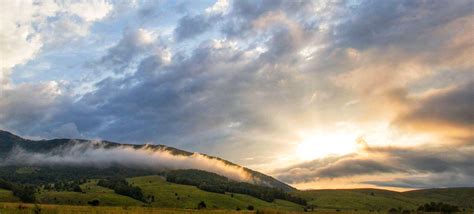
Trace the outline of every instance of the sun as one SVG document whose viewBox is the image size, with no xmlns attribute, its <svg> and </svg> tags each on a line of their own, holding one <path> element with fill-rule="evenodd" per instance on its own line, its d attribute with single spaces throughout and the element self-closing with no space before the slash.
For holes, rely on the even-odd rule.
<svg viewBox="0 0 474 214">
<path fill-rule="evenodd" d="M 301 133 L 301 141 L 297 143 L 296 154 L 298 159 L 306 160 L 310 160 L 314 159 L 321 158 L 332 155 L 342 155 L 351 153 L 356 152 L 357 148 L 357 142 L 358 135 L 354 133 L 340 132 L 325 133 L 320 131 L 310 133 Z"/>
</svg>

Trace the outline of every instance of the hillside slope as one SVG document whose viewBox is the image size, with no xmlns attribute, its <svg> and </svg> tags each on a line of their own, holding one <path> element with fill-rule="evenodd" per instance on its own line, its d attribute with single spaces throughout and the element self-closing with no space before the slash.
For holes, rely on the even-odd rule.
<svg viewBox="0 0 474 214">
<path fill-rule="evenodd" d="M 281 200 L 276 200 L 272 202 L 267 202 L 254 197 L 242 194 L 235 194 L 228 193 L 222 194 L 204 191 L 193 186 L 170 183 L 160 176 L 155 175 L 153 176 L 145 176 L 135 177 L 127 179 L 130 184 L 140 187 L 143 191 L 144 195 L 154 197 L 153 202 L 149 205 L 129 197 L 117 194 L 113 190 L 97 185 L 98 180 L 91 180 L 81 185 L 83 193 L 67 191 L 58 191 L 42 189 L 36 194 L 38 199 L 37 203 L 44 204 L 78 205 L 87 206 L 89 201 L 98 200 L 101 206 L 124 206 L 128 207 L 139 206 L 148 206 L 164 208 L 172 208 L 195 209 L 200 202 L 204 201 L 209 209 L 218 209 L 235 210 L 238 208 L 244 210 L 250 205 L 257 209 L 268 209 L 302 211 L 304 206 Z M 18 198 L 14 197 L 10 191 L 0 189 L 0 202 L 19 202 Z"/>
<path fill-rule="evenodd" d="M 55 149 L 69 145 L 80 143 L 91 143 L 92 141 L 80 139 L 64 139 L 42 140 L 36 141 L 24 139 L 9 132 L 0 130 L 0 160 L 5 159 L 10 152 L 15 148 L 21 148 L 29 152 L 44 153 L 51 152 Z M 285 191 L 293 191 L 296 189 L 289 185 L 279 181 L 272 177 L 256 171 L 243 167 L 242 167 L 244 171 L 248 173 L 253 177 L 253 181 L 258 185 L 266 186 L 281 189 Z M 194 154 L 190 152 L 163 145 L 147 145 L 123 144 L 106 141 L 102 141 L 106 148 L 123 147 L 128 147 L 138 149 L 145 148 L 155 150 L 162 150 L 167 151 L 174 155 L 190 156 Z M 241 167 L 241 166 L 219 158 L 202 154 L 206 157 L 217 160 L 229 166 Z"/>
<path fill-rule="evenodd" d="M 297 191 L 295 194 L 306 199 L 309 205 L 312 205 L 318 208 L 352 210 L 364 210 L 383 211 L 391 208 L 416 209 L 421 205 L 432 202 L 441 202 L 450 204 L 469 209 L 474 209 L 474 188 L 443 188 L 441 189 L 430 189 L 401 192 L 377 189 L 339 189 L 315 190 Z"/>
</svg>

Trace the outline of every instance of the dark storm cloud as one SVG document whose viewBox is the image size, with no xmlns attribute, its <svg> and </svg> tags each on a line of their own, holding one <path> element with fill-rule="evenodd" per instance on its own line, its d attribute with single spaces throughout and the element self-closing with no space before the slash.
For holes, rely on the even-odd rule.
<svg viewBox="0 0 474 214">
<path fill-rule="evenodd" d="M 319 159 L 285 168 L 276 172 L 278 178 L 288 182 L 295 183 L 313 181 L 320 179 L 331 178 L 340 178 L 358 176 L 363 176 L 384 173 L 388 176 L 392 173 L 409 173 L 417 176 L 410 176 L 405 179 L 395 179 L 389 182 L 381 181 L 371 181 L 366 183 L 383 186 L 398 187 L 437 187 L 439 182 L 443 186 L 465 186 L 467 178 L 474 178 L 474 166 L 472 166 L 474 158 L 471 154 L 474 150 L 473 146 L 468 144 L 460 147 L 448 146 L 441 146 L 435 147 L 428 145 L 423 145 L 419 147 L 406 148 L 398 147 L 365 147 L 362 155 L 358 154 L 323 159 Z M 457 179 L 445 179 L 452 175 Z M 472 186 L 471 182 L 468 186 Z"/>
</svg>

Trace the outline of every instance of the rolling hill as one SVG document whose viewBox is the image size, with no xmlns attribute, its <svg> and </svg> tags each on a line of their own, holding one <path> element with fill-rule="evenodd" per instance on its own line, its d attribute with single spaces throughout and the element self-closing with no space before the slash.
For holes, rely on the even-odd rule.
<svg viewBox="0 0 474 214">
<path fill-rule="evenodd" d="M 42 153 L 46 153 L 54 151 L 59 148 L 63 148 L 69 145 L 78 144 L 87 144 L 93 141 L 78 139 L 62 139 L 44 140 L 36 141 L 24 139 L 9 132 L 0 130 L 0 160 L 5 159 L 9 153 L 10 153 L 16 148 L 21 148 L 29 152 Z M 219 158 L 203 154 L 204 156 L 221 162 L 225 165 L 241 168 L 252 176 L 253 182 L 259 185 L 281 189 L 285 191 L 292 191 L 296 189 L 289 185 L 277 180 L 272 177 L 256 171 L 249 169 Z M 167 151 L 176 156 L 190 156 L 194 154 L 186 151 L 163 145 L 149 145 L 121 144 L 107 141 L 103 141 L 100 143 L 104 144 L 104 147 L 109 149 L 119 147 L 127 147 L 137 149 L 145 148 L 155 151 L 161 150 L 162 151 Z"/>
<path fill-rule="evenodd" d="M 5 211 L 14 210 L 20 201 L 24 200 L 18 192 L 27 192 L 29 186 L 35 187 L 35 203 L 48 204 L 49 209 L 57 209 L 52 204 L 63 205 L 69 209 L 87 209 L 76 206 L 90 206 L 92 201 L 97 200 L 100 206 L 122 207 L 124 211 L 143 212 L 128 207 L 150 207 L 166 209 L 196 209 L 201 202 L 205 202 L 207 209 L 224 210 L 268 209 L 289 212 L 308 210 L 331 212 L 338 210 L 344 212 L 364 211 L 371 212 L 385 212 L 393 207 L 402 210 L 415 210 L 421 205 L 432 202 L 440 202 L 452 204 L 466 210 L 474 210 L 474 188 L 459 188 L 429 189 L 399 192 L 377 189 L 298 190 L 271 177 L 219 158 L 205 155 L 198 157 L 216 161 L 221 164 L 243 170 L 254 178 L 251 183 L 236 180 L 211 172 L 193 169 L 170 169 L 154 170 L 133 165 L 112 164 L 103 166 L 81 165 L 67 159 L 67 155 L 74 156 L 91 148 L 103 152 L 111 151 L 115 148 L 144 151 L 145 159 L 138 159 L 139 162 L 154 156 L 145 156 L 158 151 L 166 151 L 174 157 L 194 157 L 194 153 L 162 145 L 142 145 L 122 144 L 105 141 L 98 144 L 92 141 L 76 139 L 60 139 L 35 141 L 25 139 L 5 131 L 0 131 L 0 212 L 4 206 Z M 59 158 L 67 164 L 51 164 L 57 162 L 48 162 L 36 165 L 35 162 L 11 162 L 10 156 L 18 154 L 18 150 L 37 158 Z M 122 179 L 126 186 L 116 187 L 105 186 L 100 183 L 110 181 L 113 179 Z M 74 145 L 90 145 L 65 153 L 61 152 Z M 138 188 L 140 193 L 139 197 L 128 193 Z M 91 153 L 97 155 L 107 153 Z"/>
</svg>

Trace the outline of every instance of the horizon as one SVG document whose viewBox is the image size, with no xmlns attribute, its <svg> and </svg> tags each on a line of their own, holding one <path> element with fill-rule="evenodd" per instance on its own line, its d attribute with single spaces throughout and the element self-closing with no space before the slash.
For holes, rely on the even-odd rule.
<svg viewBox="0 0 474 214">
<path fill-rule="evenodd" d="M 298 190 L 308 191 L 327 190 L 384 190 L 402 193 L 407 192 L 419 190 L 445 189 L 472 188 L 474 189 L 474 186 L 461 186 L 441 187 L 419 188 L 406 188 L 386 187 L 382 188 L 372 187 L 347 188 L 310 188 L 302 189 L 292 186 L 294 188 Z M 9 134 L 23 139 L 37 141 L 37 140 L 44 141 L 61 139 L 70 140 L 74 140 L 72 141 L 78 140 L 92 142 L 98 141 L 101 142 L 109 142 L 118 144 L 123 145 L 141 145 L 139 144 L 131 144 L 116 142 L 108 141 L 105 139 L 93 139 L 95 140 L 87 139 L 72 139 L 64 138 L 42 139 L 30 139 L 19 136 L 9 131 L 0 129 L 0 132 L 5 132 Z M 167 145 L 157 144 L 152 145 L 158 145 L 180 150 L 180 148 L 171 147 Z M 184 151 L 186 152 L 195 153 L 197 152 L 189 151 Z M 208 155 L 204 153 L 197 153 L 199 154 Z M 219 171 L 215 173 L 220 174 Z M 143 145 L 148 145 L 146 144 L 140 144 Z M 230 162 L 234 165 L 235 163 Z M 209 157 L 214 157 L 213 155 Z M 287 184 L 291 186 L 290 184 L 286 183 Z M 252 170 L 254 169 L 249 169 Z M 230 176 L 225 176 L 228 177 Z"/>
<path fill-rule="evenodd" d="M 403 191 L 418 189 L 457 187 L 474 187 L 474 67 L 474 2 L 469 0 L 428 2 L 352 0 L 290 1 L 203 0 L 199 1 L 146 1 L 96 0 L 92 1 L 9 1 L 1 3 L 0 31 L 0 128 L 26 139 L 58 139 L 62 138 L 100 140 L 130 144 L 158 144 L 217 157 L 271 176 L 298 189 L 347 189 L 370 188 Z"/>
</svg>

